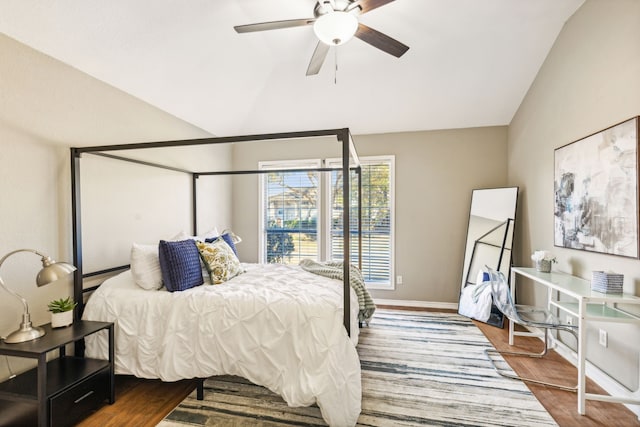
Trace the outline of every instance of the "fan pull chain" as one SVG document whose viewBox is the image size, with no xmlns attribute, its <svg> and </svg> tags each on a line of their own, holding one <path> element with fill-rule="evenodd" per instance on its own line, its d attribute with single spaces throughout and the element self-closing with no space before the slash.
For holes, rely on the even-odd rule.
<svg viewBox="0 0 640 427">
<path fill-rule="evenodd" d="M 338 62 L 338 56 L 337 52 L 338 50 L 337 46 L 335 47 L 334 48 L 335 67 L 334 72 L 334 84 L 337 85 L 337 80 Z"/>
</svg>

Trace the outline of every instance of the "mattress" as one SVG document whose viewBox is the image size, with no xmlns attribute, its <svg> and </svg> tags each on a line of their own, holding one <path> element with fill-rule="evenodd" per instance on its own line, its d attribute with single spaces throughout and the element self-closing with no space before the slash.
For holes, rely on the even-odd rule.
<svg viewBox="0 0 640 427">
<path fill-rule="evenodd" d="M 83 315 L 84 320 L 110 321 L 115 323 L 115 373 L 172 381 L 188 378 L 205 378 L 217 375 L 238 375 L 281 395 L 290 406 L 307 406 L 317 403 L 327 424 L 339 426 L 355 425 L 361 408 L 360 362 L 355 348 L 359 331 L 357 322 L 358 304 L 355 294 L 351 289 L 351 338 L 343 326 L 342 298 L 343 285 L 341 281 L 330 279 L 304 271 L 300 267 L 277 264 L 243 264 L 246 272 L 220 285 L 204 285 L 184 291 L 170 293 L 163 288 L 156 291 L 143 289 L 136 285 L 128 270 L 104 282 L 90 297 Z M 105 359 L 108 355 L 107 334 L 99 333 L 86 337 L 86 356 Z"/>
</svg>

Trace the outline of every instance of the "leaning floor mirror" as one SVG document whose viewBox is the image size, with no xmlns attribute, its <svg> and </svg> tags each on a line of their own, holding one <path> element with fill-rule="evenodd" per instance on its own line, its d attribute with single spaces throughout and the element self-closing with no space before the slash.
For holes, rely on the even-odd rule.
<svg viewBox="0 0 640 427">
<path fill-rule="evenodd" d="M 503 272 L 509 278 L 518 192 L 518 187 L 508 187 L 506 188 L 476 189 L 472 191 L 469 220 L 468 224 L 463 266 L 461 289 L 458 312 L 462 315 L 502 328 L 504 323 L 503 315 L 492 302 L 490 286 L 484 285 L 484 266 Z"/>
</svg>

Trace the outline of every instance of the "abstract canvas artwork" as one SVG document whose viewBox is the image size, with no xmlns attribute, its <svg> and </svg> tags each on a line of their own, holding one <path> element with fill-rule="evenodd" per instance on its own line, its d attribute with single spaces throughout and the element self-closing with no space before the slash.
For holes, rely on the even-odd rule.
<svg viewBox="0 0 640 427">
<path fill-rule="evenodd" d="M 555 150 L 554 189 L 555 195 L 554 246 L 638 258 L 638 116 Z"/>
</svg>

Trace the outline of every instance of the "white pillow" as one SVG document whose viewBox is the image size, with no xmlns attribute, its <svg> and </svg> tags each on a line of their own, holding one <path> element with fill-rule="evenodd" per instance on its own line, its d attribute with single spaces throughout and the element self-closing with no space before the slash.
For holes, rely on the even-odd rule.
<svg viewBox="0 0 640 427">
<path fill-rule="evenodd" d="M 204 241 L 211 238 L 217 237 L 220 235 L 216 227 L 199 236 L 195 236 L 188 234 L 183 230 L 182 230 L 176 235 L 169 240 L 177 241 L 191 239 L 198 241 Z"/>
<path fill-rule="evenodd" d="M 218 231 L 217 227 L 212 228 L 214 229 L 209 230 L 201 236 L 197 236 L 199 237 L 198 241 L 199 240 L 203 241 L 210 238 L 218 237 L 220 234 Z"/>
<path fill-rule="evenodd" d="M 130 260 L 131 270 L 135 283 L 145 290 L 158 290 L 163 286 L 161 269 L 159 260 L 158 249 L 158 245 L 149 245 L 133 243 L 131 250 Z"/>
</svg>

